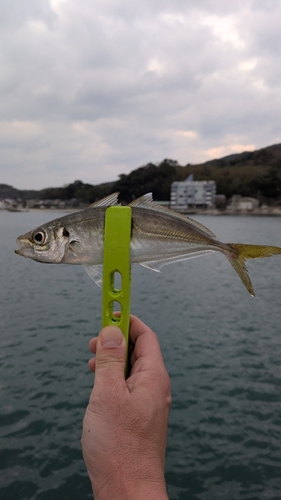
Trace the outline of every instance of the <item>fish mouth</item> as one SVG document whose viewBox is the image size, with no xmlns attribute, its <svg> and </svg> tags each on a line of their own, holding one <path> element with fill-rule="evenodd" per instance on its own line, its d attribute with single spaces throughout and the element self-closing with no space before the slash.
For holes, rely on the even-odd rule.
<svg viewBox="0 0 281 500">
<path fill-rule="evenodd" d="M 22 249 L 17 249 L 13 252 L 16 254 L 22 256 L 24 256 L 23 251 Z"/>
<path fill-rule="evenodd" d="M 18 247 L 15 251 L 14 249 L 14 253 L 21 256 L 25 256 L 24 247 L 23 241 L 22 240 L 22 236 L 19 236 L 16 240 L 16 242 L 19 248 Z"/>
<path fill-rule="evenodd" d="M 16 241 L 17 244 L 19 248 L 14 251 L 17 255 L 24 256 L 25 256 L 24 247 L 22 243 L 23 243 L 21 239 L 21 237 L 18 237 Z"/>
</svg>

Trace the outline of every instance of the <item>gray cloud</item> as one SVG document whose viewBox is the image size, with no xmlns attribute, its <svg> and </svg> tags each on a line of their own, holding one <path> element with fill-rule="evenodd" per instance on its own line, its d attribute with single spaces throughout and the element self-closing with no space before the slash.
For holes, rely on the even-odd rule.
<svg viewBox="0 0 281 500">
<path fill-rule="evenodd" d="M 278 1 L 230 0 L 202 0 L 199 5 L 187 0 L 170 1 L 166 0 L 135 2 L 124 0 L 14 0 L 13 5 L 7 1 L 1 2 L 0 17 L 2 25 L 0 35 L 0 151 L 0 181 L 22 188 L 65 184 L 79 178 L 86 182 L 97 183 L 116 179 L 118 175 L 151 161 L 160 161 L 165 157 L 177 159 L 183 164 L 207 160 L 212 157 L 269 145 L 280 141 L 280 27 L 281 7 Z"/>
</svg>

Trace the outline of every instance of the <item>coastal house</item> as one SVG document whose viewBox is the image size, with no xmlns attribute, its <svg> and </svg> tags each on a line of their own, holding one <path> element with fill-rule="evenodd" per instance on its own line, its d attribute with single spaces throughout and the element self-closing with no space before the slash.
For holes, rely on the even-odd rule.
<svg viewBox="0 0 281 500">
<path fill-rule="evenodd" d="M 171 184 L 170 203 L 170 208 L 179 212 L 183 212 L 191 208 L 196 208 L 201 207 L 205 208 L 213 206 L 215 204 L 216 190 L 216 184 L 214 180 L 194 181 L 193 174 L 190 174 L 185 181 L 176 181 Z"/>
<path fill-rule="evenodd" d="M 241 212 L 249 212 L 253 211 L 259 207 L 259 200 L 251 197 L 243 197 L 240 195 L 233 195 L 231 199 L 231 201 L 230 205 L 226 208 L 230 211 Z"/>
<path fill-rule="evenodd" d="M 16 205 L 16 204 L 15 200 L 11 199 L 10 199 L 4 198 L 6 199 L 0 199 L 0 210 L 6 210 L 14 208 Z"/>
</svg>

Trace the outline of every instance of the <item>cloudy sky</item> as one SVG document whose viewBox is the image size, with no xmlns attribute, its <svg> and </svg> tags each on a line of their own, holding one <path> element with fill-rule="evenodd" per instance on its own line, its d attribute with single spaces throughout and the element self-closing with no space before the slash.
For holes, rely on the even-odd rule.
<svg viewBox="0 0 281 500">
<path fill-rule="evenodd" d="M 235 152 L 255 149 L 281 142 L 281 0 L 11 0 L 0 0 L 0 183 L 6 183 L 18 188 L 39 188 L 64 185 L 78 179 L 93 184 L 116 180 L 119 174 L 128 172 L 151 161 L 159 162 L 165 158 L 175 159 L 181 164 L 196 163 Z"/>
</svg>

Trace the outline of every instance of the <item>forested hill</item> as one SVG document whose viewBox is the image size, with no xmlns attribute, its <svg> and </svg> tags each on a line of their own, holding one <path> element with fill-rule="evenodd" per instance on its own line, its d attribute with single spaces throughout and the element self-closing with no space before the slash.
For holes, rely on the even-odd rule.
<svg viewBox="0 0 281 500">
<path fill-rule="evenodd" d="M 51 187 L 39 191 L 31 190 L 20 190 L 4 184 L 0 184 L 0 199 L 7 198 L 27 200 L 28 199 L 55 200 L 53 199 L 68 200 L 75 198 L 81 202 L 89 204 L 115 191 L 119 191 L 121 200 L 127 202 L 147 192 L 152 192 L 155 200 L 169 200 L 170 194 L 170 186 L 173 181 L 186 179 L 189 174 L 193 174 L 195 180 L 215 180 L 217 184 L 217 194 L 225 194 L 228 199 L 234 194 L 239 194 L 246 196 L 258 197 L 261 201 L 274 202 L 281 201 L 281 144 L 277 144 L 256 151 L 230 155 L 220 159 L 216 159 L 200 164 L 189 164 L 185 166 L 181 166 L 174 160 L 165 159 L 159 164 L 150 163 L 127 174 L 121 174 L 116 182 L 97 185 L 86 184 L 79 180 L 66 186 L 57 188 Z"/>
<path fill-rule="evenodd" d="M 281 197 L 281 144 L 277 144 L 256 151 L 230 155 L 220 159 L 215 159 L 202 164 L 190 165 L 176 169 L 178 177 L 184 179 L 192 172 L 196 180 L 215 180 L 217 184 L 217 193 L 225 194 L 228 199 L 234 194 L 239 194 L 243 196 L 247 196 L 276 199 Z"/>
</svg>

